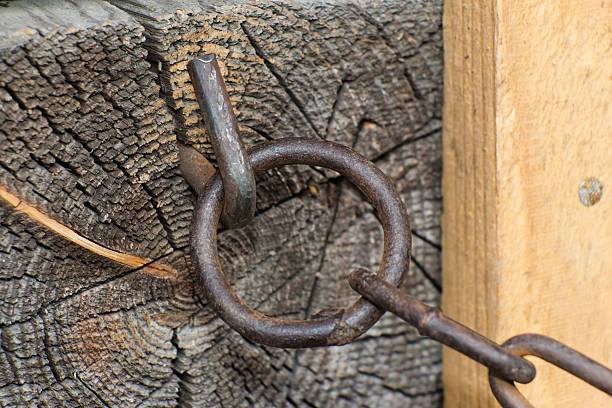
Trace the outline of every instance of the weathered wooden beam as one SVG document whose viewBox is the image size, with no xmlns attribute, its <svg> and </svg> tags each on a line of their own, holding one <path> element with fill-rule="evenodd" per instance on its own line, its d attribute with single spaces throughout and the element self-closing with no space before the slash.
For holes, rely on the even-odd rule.
<svg viewBox="0 0 612 408">
<path fill-rule="evenodd" d="M 445 69 L 443 219 L 444 310 L 451 316 L 499 342 L 519 333 L 534 332 L 551 336 L 606 364 L 612 366 L 612 303 L 609 296 L 612 290 L 610 251 L 612 247 L 612 202 L 605 192 L 612 177 L 610 78 L 612 54 L 609 44 L 610 6 L 598 1 L 563 3 L 553 1 L 527 2 L 458 0 L 445 3 Z M 536 360 L 538 374 L 534 383 L 521 388 L 535 406 L 607 406 L 610 398 L 555 368 Z M 445 400 L 449 407 L 497 406 L 488 387 L 486 370 L 449 350 L 444 351 Z M 589 207 L 582 204 L 578 192 L 581 181 L 594 175 L 605 185 L 601 202 Z"/>
<path fill-rule="evenodd" d="M 12 2 L 0 12 L 0 184 L 9 199 L 0 201 L 0 289 L 5 295 L 0 305 L 0 399 L 8 406 L 267 406 L 440 405 L 440 347 L 388 315 L 361 340 L 346 347 L 297 351 L 264 348 L 248 343 L 217 318 L 199 294 L 189 264 L 187 248 L 190 221 L 195 195 L 178 172 L 178 142 L 192 146 L 214 161 L 185 68 L 186 61 L 205 52 L 217 52 L 246 144 L 290 136 L 319 137 L 355 146 L 393 177 L 411 212 L 416 233 L 413 266 L 403 288 L 421 299 L 437 305 L 440 276 L 439 227 L 440 208 L 441 8 L 440 1 L 346 3 L 206 2 L 47 2 L 31 1 Z M 356 296 L 344 279 L 354 267 L 377 269 L 382 238 L 376 217 L 352 187 L 333 173 L 302 166 L 269 171 L 258 179 L 258 214 L 248 227 L 219 233 L 219 251 L 224 270 L 243 299 L 264 313 L 300 319 L 325 307 L 344 305 Z M 178 273 L 161 278 L 146 269 L 108 259 L 100 246 L 127 259 L 151 260 Z"/>
</svg>

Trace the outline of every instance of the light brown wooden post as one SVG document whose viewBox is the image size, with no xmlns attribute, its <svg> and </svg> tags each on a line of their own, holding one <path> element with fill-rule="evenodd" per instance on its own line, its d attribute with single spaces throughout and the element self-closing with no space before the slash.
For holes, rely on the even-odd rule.
<svg viewBox="0 0 612 408">
<path fill-rule="evenodd" d="M 611 5 L 609 1 L 515 1 L 453 0 L 445 3 L 444 31 L 445 53 L 445 88 L 443 160 L 443 268 L 444 272 L 443 309 L 451 316 L 499 342 L 519 333 L 534 332 L 552 336 L 605 364 L 612 365 L 612 51 L 610 44 Z M 519 387 L 536 407 L 612 407 L 610 398 L 578 380 L 534 358 L 539 375 L 532 384 Z M 443 369 L 446 407 L 497 407 L 488 386 L 486 370 L 454 352 L 445 349 Z M 581 203 L 578 194 L 579 182 L 592 175 L 604 185 L 601 200 L 590 207 Z"/>
</svg>

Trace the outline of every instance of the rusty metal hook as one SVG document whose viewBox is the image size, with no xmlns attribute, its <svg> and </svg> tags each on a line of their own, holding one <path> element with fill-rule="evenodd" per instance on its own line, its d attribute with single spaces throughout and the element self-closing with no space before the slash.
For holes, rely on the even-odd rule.
<svg viewBox="0 0 612 408">
<path fill-rule="evenodd" d="M 208 54 L 190 61 L 187 66 L 194 88 L 196 97 L 208 131 L 216 158 L 223 183 L 224 195 L 224 206 L 222 220 L 223 224 L 229 228 L 246 225 L 253 217 L 256 206 L 256 197 L 254 172 L 248 159 L 245 147 L 239 134 L 236 120 L 218 64 L 214 54 Z M 199 192 L 199 187 L 194 189 Z"/>
<path fill-rule="evenodd" d="M 359 299 L 347 308 L 333 310 L 307 320 L 286 320 L 269 317 L 257 312 L 241 301 L 233 291 L 222 271 L 218 260 L 216 232 L 221 211 L 222 187 L 221 179 L 217 173 L 198 198 L 191 226 L 191 253 L 194 267 L 198 274 L 206 297 L 212 306 L 225 322 L 244 336 L 255 342 L 277 347 L 298 348 L 346 344 L 362 334 L 378 320 L 384 312 L 363 298 Z M 249 150 L 249 158 L 254 169 L 258 172 L 289 164 L 303 164 L 330 168 L 344 175 L 358 187 L 379 213 L 384 233 L 384 249 L 378 276 L 391 285 L 398 286 L 409 267 L 411 243 L 411 230 L 405 206 L 388 177 L 371 162 L 349 148 L 335 143 L 311 139 L 286 138 L 275 141 L 263 143 Z"/>
<path fill-rule="evenodd" d="M 517 356 L 533 355 L 543 359 L 579 378 L 612 396 L 612 371 L 586 356 L 551 338 L 536 334 L 523 334 L 512 337 L 501 346 Z M 532 404 L 520 393 L 513 383 L 497 377 L 495 373 L 489 372 L 489 381 L 492 392 L 499 403 L 505 408 L 534 408 Z"/>
</svg>

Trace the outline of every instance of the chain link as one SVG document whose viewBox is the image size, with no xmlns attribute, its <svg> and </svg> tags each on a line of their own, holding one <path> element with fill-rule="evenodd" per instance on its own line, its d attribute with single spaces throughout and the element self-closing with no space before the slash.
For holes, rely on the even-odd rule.
<svg viewBox="0 0 612 408">
<path fill-rule="evenodd" d="M 377 306 L 396 315 L 417 328 L 420 334 L 431 338 L 458 351 L 489 368 L 489 382 L 494 395 L 503 408 L 534 408 L 518 390 L 512 382 L 529 383 L 535 378 L 535 368 L 532 363 L 522 358 L 526 355 L 538 356 L 612 396 L 612 371 L 584 355 L 557 341 L 548 337 L 536 334 L 524 334 L 513 337 L 500 346 L 496 343 L 447 317 L 438 310 L 430 307 L 404 293 L 399 289 L 383 281 L 368 271 L 359 270 L 352 273 L 349 279 L 351 287 Z"/>
</svg>

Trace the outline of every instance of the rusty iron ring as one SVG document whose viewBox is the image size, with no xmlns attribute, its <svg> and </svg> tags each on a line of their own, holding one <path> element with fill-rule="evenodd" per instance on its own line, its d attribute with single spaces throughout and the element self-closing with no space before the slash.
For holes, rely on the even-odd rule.
<svg viewBox="0 0 612 408">
<path fill-rule="evenodd" d="M 612 371 L 586 356 L 551 338 L 536 334 L 523 334 L 512 337 L 501 346 L 514 354 L 521 357 L 528 355 L 536 356 L 566 371 L 612 396 Z M 489 375 L 489 383 L 494 396 L 503 408 L 534 408 L 532 404 L 520 393 L 513 383 L 497 377 L 490 370 Z"/>
<path fill-rule="evenodd" d="M 255 311 L 238 298 L 222 272 L 217 253 L 217 231 L 223 200 L 223 188 L 221 179 L 217 173 L 209 182 L 198 199 L 191 226 L 191 253 L 193 264 L 198 274 L 204 293 L 210 304 L 227 324 L 244 336 L 255 342 L 277 347 L 294 348 L 340 345 L 350 342 L 368 329 L 385 313 L 361 297 L 346 309 L 335 309 L 306 320 L 287 320 L 269 317 Z M 384 249 L 378 276 L 394 286 L 398 286 L 409 267 L 411 244 L 411 230 L 405 206 L 388 177 L 370 161 L 345 146 L 330 142 L 312 139 L 287 138 L 260 144 L 249 150 L 250 161 L 255 171 L 260 172 L 283 165 L 298 164 L 326 167 L 339 172 L 356 185 L 374 206 L 379 214 L 384 233 Z"/>
</svg>

